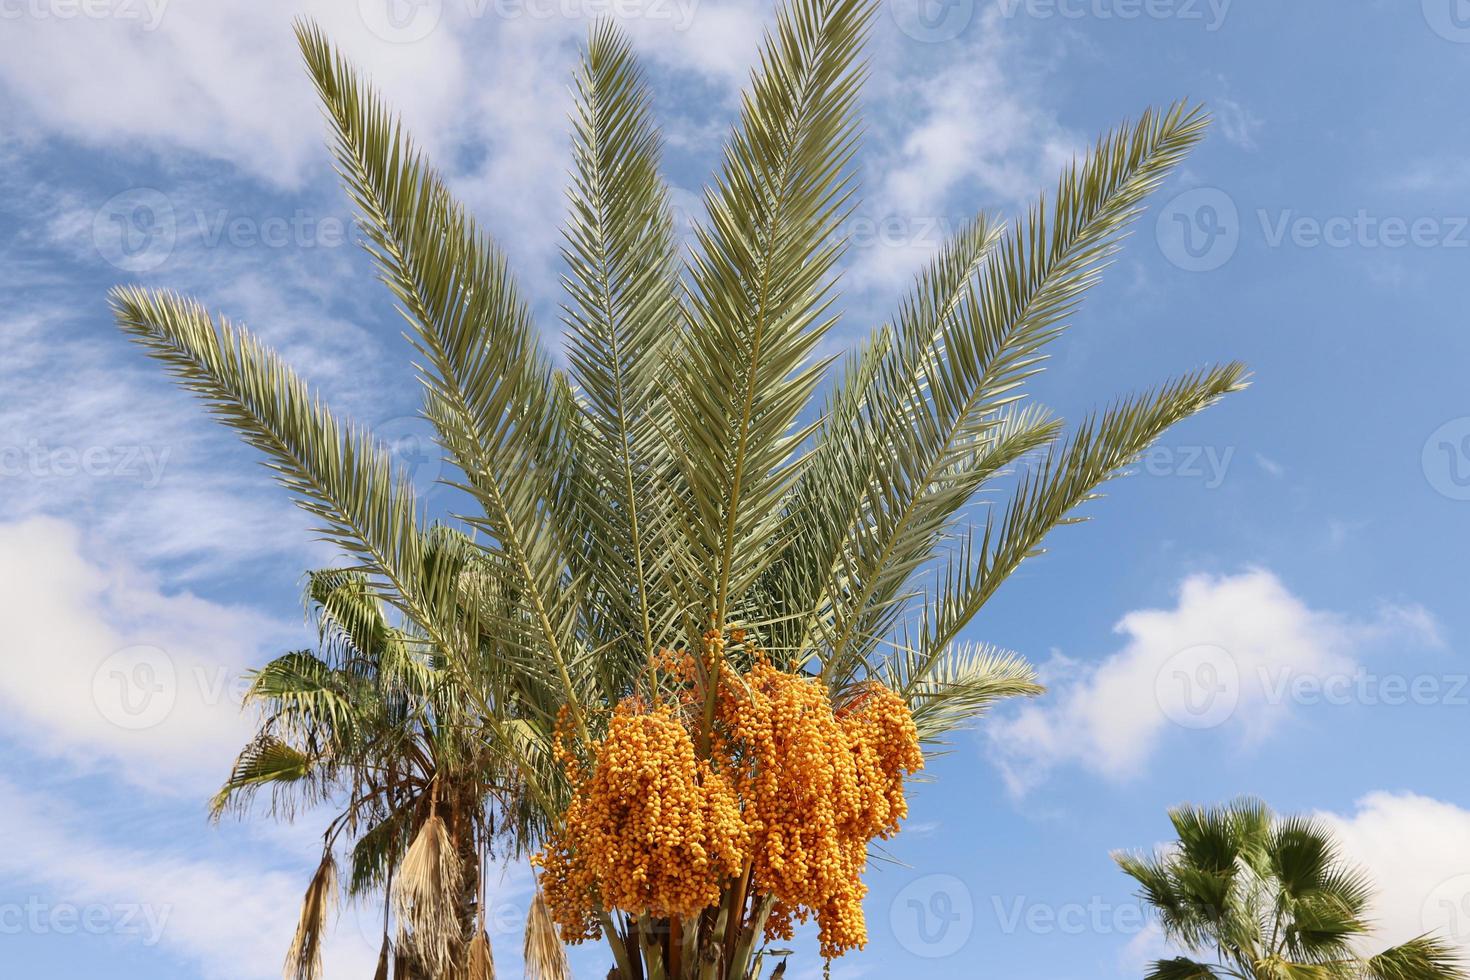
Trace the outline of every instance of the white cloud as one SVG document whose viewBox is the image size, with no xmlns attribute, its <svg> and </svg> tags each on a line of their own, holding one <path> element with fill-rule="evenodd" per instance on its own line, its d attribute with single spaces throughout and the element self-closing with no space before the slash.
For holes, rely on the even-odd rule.
<svg viewBox="0 0 1470 980">
<path fill-rule="evenodd" d="M 263 180 L 288 187 L 298 185 L 321 151 L 320 120 L 309 83 L 300 67 L 290 29 L 293 16 L 307 14 L 320 18 L 346 48 L 361 57 L 384 83 L 408 90 L 409 107 L 424 113 L 447 111 L 460 76 L 460 54 L 452 34 L 443 30 L 413 45 L 395 45 L 375 37 L 357 14 L 357 4 L 302 3 L 289 0 L 190 2 L 104 0 L 84 6 L 107 15 L 59 17 L 40 4 L 6 20 L 5 55 L 0 60 L 0 79 L 29 114 L 21 120 L 33 130 L 56 133 L 86 144 L 162 150 L 184 150 L 231 162 Z"/>
<path fill-rule="evenodd" d="M 545 300 L 555 290 L 567 153 L 568 80 L 589 24 L 608 4 L 568 0 L 500 3 L 481 0 L 445 0 L 421 6 L 436 17 L 433 28 L 408 44 L 385 40 L 374 2 L 335 4 L 297 0 L 154 1 L 165 4 L 156 23 L 120 17 L 23 17 L 9 22 L 0 44 L 0 86 L 18 110 L 15 140 L 57 135 L 95 147 L 156 154 L 179 175 L 198 157 L 228 162 L 259 182 L 278 188 L 307 188 L 327 214 L 343 213 L 329 175 L 323 125 L 288 27 L 297 15 L 314 16 L 382 91 L 470 209 L 484 219 L 535 296 Z M 1060 125 L 1019 56 L 1017 34 L 990 8 L 939 65 L 931 45 L 920 60 L 887 15 L 878 17 L 873 45 L 874 73 L 866 95 L 869 127 L 866 215 L 905 222 L 896 242 L 884 231 L 858 243 L 849 263 L 855 288 L 900 286 L 959 223 L 981 206 L 1009 206 L 1032 197 L 1084 142 Z M 759 2 L 614 4 L 633 42 L 655 73 L 657 114 L 671 146 L 690 150 L 700 170 L 717 162 L 714 147 L 726 131 L 771 10 Z M 84 200 L 64 215 L 67 234 L 84 238 L 98 201 Z M 969 191 L 956 213 L 949 210 L 955 190 Z M 235 186 L 219 203 L 240 200 Z"/>
<path fill-rule="evenodd" d="M 176 847 L 151 847 L 145 852 L 100 836 L 112 829 L 101 823 L 77 820 L 77 805 L 24 790 L 0 778 L 0 805 L 8 838 L 26 845 L 0 849 L 0 874 L 12 882 L 25 881 L 33 888 L 23 908 L 12 911 L 13 925 L 38 931 L 80 930 L 74 918 L 70 926 L 56 914 L 91 915 L 94 925 L 84 931 L 107 936 L 129 946 L 155 947 L 193 964 L 207 980 L 249 980 L 279 977 L 308 878 L 301 873 L 266 870 L 261 863 L 243 861 L 216 853 L 206 858 L 187 857 Z M 330 937 L 324 959 L 327 976 L 368 976 L 376 962 L 376 951 L 354 925 L 357 919 L 349 913 L 347 929 L 338 927 Z"/>
<path fill-rule="evenodd" d="M 1257 135 L 1264 126 L 1264 122 L 1248 108 L 1234 99 L 1221 95 L 1209 103 L 1217 125 L 1221 134 L 1227 141 L 1244 150 L 1253 150 L 1257 148 Z"/>
<path fill-rule="evenodd" d="M 63 758 L 81 767 L 113 769 L 135 783 L 171 793 L 202 794 L 215 787 L 250 731 L 250 721 L 239 710 L 239 676 L 266 652 L 277 652 L 293 638 L 291 630 L 243 608 L 226 606 L 185 593 L 165 594 L 148 578 L 124 563 L 98 561 L 74 526 L 51 518 L 35 518 L 0 525 L 0 617 L 6 624 L 0 685 L 4 729 L 43 755 Z"/>
<path fill-rule="evenodd" d="M 1333 697 L 1338 682 L 1351 685 L 1360 676 L 1354 657 L 1366 644 L 1389 637 L 1406 638 L 1428 647 L 1439 644 L 1434 618 L 1421 608 L 1385 606 L 1373 619 L 1359 620 L 1308 607 L 1269 572 L 1259 570 L 1233 576 L 1193 575 L 1182 583 L 1175 608 L 1133 611 L 1124 616 L 1115 629 L 1127 639 L 1122 648 L 1094 665 L 1057 657 L 1045 669 L 1052 694 L 993 721 L 988 728 L 991 753 L 1014 792 L 1025 792 L 1057 765 L 1077 764 L 1116 781 L 1139 776 L 1157 745 L 1172 730 L 1224 728 L 1248 744 L 1262 740 L 1290 714 L 1305 681 L 1321 700 Z"/>
<path fill-rule="evenodd" d="M 0 906 L 1 926 L 59 933 L 76 927 L 52 916 L 100 915 L 102 924 L 84 930 L 182 957 L 209 980 L 278 976 L 303 891 L 319 854 L 322 807 L 299 814 L 295 824 L 251 823 L 242 849 L 236 828 L 210 828 L 203 819 L 205 803 L 253 728 L 254 718 L 240 710 L 238 679 L 245 668 L 282 649 L 301 645 L 303 635 L 248 609 L 226 606 L 185 593 L 168 595 L 127 564 L 99 561 L 75 528 L 55 519 L 35 518 L 0 526 L 0 617 L 7 625 L 0 651 L 0 736 L 19 748 L 0 763 L 0 826 L 8 839 L 26 843 L 0 852 L 0 879 L 26 900 Z M 487 881 L 487 922 L 503 968 L 513 971 L 532 882 L 529 866 L 517 861 Z M 326 976 L 366 976 L 373 966 L 381 905 L 371 900 L 342 905 L 328 946 Z M 42 770 L 51 796 L 28 786 Z"/>
<path fill-rule="evenodd" d="M 857 284 L 890 290 L 905 284 L 917 269 L 956 229 L 982 208 L 1013 207 L 1036 197 L 1083 147 L 1083 139 L 1063 126 L 1020 63 L 1018 41 L 997 7 L 989 7 L 965 41 L 953 43 L 954 59 L 937 65 L 931 56 L 910 64 L 899 63 L 893 46 L 878 52 L 884 71 L 875 71 L 869 98 L 881 122 L 874 133 L 864 185 L 869 197 L 860 214 L 870 216 L 875 226 L 870 242 L 860 242 L 850 264 Z M 885 231 L 889 221 L 897 231 Z"/>
<path fill-rule="evenodd" d="M 1119 953 L 1118 962 L 1121 972 L 1128 976 L 1141 975 L 1145 973 L 1152 962 L 1178 955 L 1165 938 L 1161 927 L 1156 920 L 1149 920 L 1127 943 Z"/>
<path fill-rule="evenodd" d="M 563 199 L 571 72 L 586 31 L 606 4 L 447 2 L 426 5 L 440 14 L 433 28 L 403 44 L 370 2 L 328 3 L 323 0 L 210 0 L 150 0 L 158 14 L 139 0 L 99 0 L 106 17 L 9 16 L 0 43 L 0 86 L 15 108 L 14 140 L 59 136 L 95 147 L 154 154 L 171 163 L 191 155 L 226 162 L 268 186 L 297 190 L 315 179 L 324 187 L 329 173 L 321 115 L 290 31 L 293 18 L 311 16 L 376 85 L 461 195 L 523 265 L 554 259 Z M 701 6 L 680 0 L 624 19 L 629 35 L 652 64 L 707 79 L 727 98 L 743 83 L 768 12 L 758 2 Z"/>
<path fill-rule="evenodd" d="M 1387 182 L 1390 189 L 1412 193 L 1461 193 L 1470 183 L 1470 163 L 1459 157 L 1433 157 L 1410 162 Z"/>
<path fill-rule="evenodd" d="M 1285 474 L 1285 467 L 1275 460 L 1258 452 L 1253 455 L 1259 468 L 1274 478 L 1282 478 Z"/>
<path fill-rule="evenodd" d="M 107 344 L 76 330 L 74 314 L 60 309 L 33 309 L 0 320 L 8 354 L 0 366 L 0 470 L 10 519 L 44 514 L 84 523 L 102 544 L 137 561 L 169 561 L 185 575 L 269 559 L 284 562 L 295 576 L 307 561 L 326 561 L 329 551 L 310 542 L 306 520 L 254 461 L 259 458 L 208 417 L 195 399 L 180 392 L 157 366 L 143 361 L 119 362 L 123 343 L 109 335 Z M 331 358 L 309 357 L 310 365 Z"/>
<path fill-rule="evenodd" d="M 1377 892 L 1370 913 L 1375 927 L 1371 952 L 1432 931 L 1456 944 L 1470 958 L 1470 811 L 1452 804 L 1410 793 L 1374 792 L 1359 800 L 1350 814 L 1320 813 L 1316 815 L 1331 827 L 1340 842 L 1345 856 L 1367 870 Z"/>
</svg>

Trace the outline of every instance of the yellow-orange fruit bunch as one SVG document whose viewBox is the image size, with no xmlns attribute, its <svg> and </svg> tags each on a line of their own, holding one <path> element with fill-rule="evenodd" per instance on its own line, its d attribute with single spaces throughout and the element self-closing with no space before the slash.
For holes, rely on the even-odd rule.
<svg viewBox="0 0 1470 980">
<path fill-rule="evenodd" d="M 861 901 L 867 890 L 861 879 L 872 839 L 892 835 L 907 812 L 903 791 L 904 774 L 922 768 L 923 760 L 909 709 L 898 695 L 878 684 L 864 685 L 845 709 L 834 712 L 824 684 L 758 662 L 743 680 L 722 685 L 723 750 L 736 774 L 735 783 L 751 838 L 755 890 L 778 899 L 767 925 L 768 938 L 791 938 L 795 923 L 816 915 L 822 955 L 830 959 L 867 943 Z"/>
<path fill-rule="evenodd" d="M 631 701 L 616 710 L 605 738 L 596 745 L 593 771 L 579 782 L 562 828 L 539 857 L 546 899 L 566 941 L 577 942 L 600 936 L 596 909 L 645 911 L 657 918 L 693 915 L 719 901 L 721 883 L 739 872 L 748 841 L 736 796 L 728 781 L 704 760 L 698 760 L 689 731 L 663 706 L 646 713 Z M 574 779 L 581 775 L 577 767 L 568 765 Z"/>
<path fill-rule="evenodd" d="M 665 652 L 654 661 L 655 671 L 675 685 L 672 707 L 625 702 L 614 715 L 607 736 L 592 747 L 592 772 L 586 775 L 568 752 L 558 756 L 577 787 L 565 823 L 540 857 L 548 902 L 567 942 L 599 936 L 597 910 L 617 909 L 658 918 L 693 915 L 718 903 L 748 861 L 752 894 L 773 896 L 776 903 L 766 925 L 767 938 L 791 938 L 796 923 L 816 917 L 822 955 L 830 960 L 865 944 L 867 936 L 861 904 L 866 888 L 861 879 L 871 840 L 894 834 L 907 811 L 903 778 L 924 766 L 916 730 L 904 699 L 877 682 L 861 685 L 835 710 L 824 682 L 776 669 L 755 650 L 756 660 L 744 675 L 721 663 L 709 759 L 699 758 L 689 727 L 703 722 L 693 657 Z M 713 630 L 705 638 L 705 664 L 722 661 L 724 635 Z"/>
</svg>

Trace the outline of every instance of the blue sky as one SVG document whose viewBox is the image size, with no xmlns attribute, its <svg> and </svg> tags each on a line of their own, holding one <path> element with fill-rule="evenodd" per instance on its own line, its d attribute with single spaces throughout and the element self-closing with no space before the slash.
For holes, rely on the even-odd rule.
<svg viewBox="0 0 1470 980">
<path fill-rule="evenodd" d="M 981 208 L 1014 214 L 1098 133 L 1146 107 L 1189 95 L 1216 112 L 1213 134 L 1164 189 L 1059 346 L 1037 393 L 1066 416 L 1207 362 L 1239 357 L 1254 369 L 1254 387 L 1168 435 L 1161 446 L 1010 582 L 969 631 L 1040 664 L 1052 693 L 989 716 L 916 789 L 910 827 L 870 877 L 870 949 L 833 969 L 836 977 L 1125 978 L 1164 948 L 1107 855 L 1164 841 L 1168 805 L 1258 793 L 1280 810 L 1322 813 L 1383 886 L 1378 918 L 1385 942 L 1437 928 L 1470 949 L 1470 788 L 1465 784 L 1470 628 L 1462 574 L 1470 536 L 1470 330 L 1470 130 L 1460 124 L 1470 71 L 1470 5 L 1461 0 L 887 0 L 876 22 L 862 186 L 834 348 L 850 343 L 886 312 L 942 233 Z M 6 964 L 19 975 L 248 979 L 277 975 L 321 824 L 206 823 L 205 802 L 249 726 L 232 701 L 240 671 L 307 637 L 298 592 L 302 570 L 332 559 L 235 437 L 215 426 L 118 335 L 104 308 L 107 286 L 133 280 L 191 291 L 265 335 L 338 405 L 407 451 L 425 435 L 392 307 L 357 249 L 288 25 L 310 12 L 374 78 L 511 255 L 553 340 L 570 66 L 591 14 L 617 9 L 646 61 L 668 137 L 667 172 L 686 215 L 715 158 L 766 11 L 716 0 L 427 0 L 390 10 L 382 3 L 19 0 L 0 3 L 0 340 L 0 707 L 0 931 Z M 369 975 L 375 910 L 346 908 L 330 951 L 328 977 Z M 527 874 L 510 867 L 496 889 L 495 941 L 502 968 L 514 976 Z M 578 976 L 601 977 L 599 949 L 577 956 Z M 813 976 L 808 950 L 792 974 Z"/>
</svg>

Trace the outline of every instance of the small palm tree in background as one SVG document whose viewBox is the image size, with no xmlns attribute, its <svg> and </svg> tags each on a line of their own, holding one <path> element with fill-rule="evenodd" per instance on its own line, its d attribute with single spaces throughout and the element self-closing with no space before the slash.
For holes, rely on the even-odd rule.
<svg viewBox="0 0 1470 980">
<path fill-rule="evenodd" d="M 1299 817 L 1277 817 L 1259 801 L 1244 800 L 1209 809 L 1186 806 L 1169 811 L 1179 841 L 1157 855 L 1115 854 L 1115 861 L 1141 885 L 1140 897 L 1157 912 L 1166 939 L 1192 956 L 1154 962 L 1146 980 L 1462 980 L 1468 976 L 1453 946 L 1427 934 L 1370 956 L 1361 952 L 1370 933 L 1371 881 L 1342 857 L 1329 829 L 1318 821 Z"/>
<path fill-rule="evenodd" d="M 440 976 L 458 961 L 490 963 L 483 885 L 496 833 L 484 801 L 492 796 L 514 807 L 511 781 L 473 728 L 471 703 L 443 663 L 421 655 L 413 624 L 393 627 L 365 577 L 355 571 L 329 570 L 310 574 L 306 592 L 319 627 L 320 649 L 292 651 L 252 672 L 244 703 L 261 710 L 261 728 L 241 753 L 211 808 L 216 819 L 231 810 L 244 813 L 259 792 L 270 791 L 272 814 L 289 819 L 300 809 L 333 802 L 342 808 L 325 830 L 323 859 L 307 891 L 288 963 L 288 974 L 309 977 L 317 961 L 338 876 L 336 851 L 344 847 L 348 869 L 347 894 L 356 897 L 391 891 L 401 912 L 394 936 L 386 912 L 378 975 L 427 978 Z M 441 564 L 443 547 L 430 547 L 430 564 Z M 452 531 L 437 534 L 440 545 L 452 542 Z"/>
<path fill-rule="evenodd" d="M 852 162 L 872 0 L 791 0 L 766 38 L 687 255 L 679 255 L 647 90 L 627 44 L 613 25 L 594 28 L 576 77 L 570 219 L 565 230 L 566 372 L 556 369 L 501 251 L 455 199 L 391 113 L 313 25 L 300 25 L 298 39 L 334 132 L 334 152 L 374 262 L 411 329 L 424 405 L 469 513 L 432 520 L 386 449 L 367 429 L 343 420 L 254 334 L 173 293 L 125 287 L 112 295 L 119 325 L 267 457 L 269 467 L 352 563 L 341 582 L 370 614 L 336 615 L 332 589 L 318 603 L 342 640 L 325 655 L 299 654 L 260 673 L 255 693 L 275 719 L 242 760 L 225 798 L 268 784 L 348 802 L 339 819 L 359 890 L 389 881 L 405 947 L 429 967 L 470 964 L 470 865 L 498 839 L 501 857 L 533 853 L 561 830 L 577 789 L 567 751 L 591 768 L 617 714 L 657 702 L 656 663 L 687 665 L 681 717 L 706 773 L 731 684 L 756 667 L 777 671 L 795 699 L 819 689 L 828 725 L 848 724 L 891 692 L 904 708 L 883 716 L 932 751 L 997 699 L 1040 692 L 1022 658 L 960 637 L 1002 582 L 1170 427 L 1244 384 L 1240 364 L 1209 368 L 1114 403 L 1071 429 L 1028 398 L 1026 385 L 1151 192 L 1204 134 L 1202 112 L 1180 104 L 1117 128 L 1063 174 L 1055 191 L 1008 228 L 984 213 L 963 226 L 922 271 L 895 311 L 836 369 L 817 352 L 838 321 L 834 303 L 845 220 L 855 205 Z M 605 907 L 591 889 L 588 932 L 606 938 L 621 980 L 743 980 L 758 962 L 768 914 L 800 915 L 748 855 L 711 906 L 686 916 L 655 908 Z M 313 883 L 290 969 L 315 976 L 328 870 Z M 884 803 L 892 831 L 904 811 L 898 790 Z M 409 881 L 440 880 L 446 894 L 431 896 Z M 860 920 L 845 941 L 862 945 Z"/>
</svg>

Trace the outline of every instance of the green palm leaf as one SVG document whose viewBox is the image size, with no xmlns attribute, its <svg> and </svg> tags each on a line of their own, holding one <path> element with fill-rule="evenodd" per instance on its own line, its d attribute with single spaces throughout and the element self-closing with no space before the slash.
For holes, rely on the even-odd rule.
<svg viewBox="0 0 1470 980">
<path fill-rule="evenodd" d="M 395 473 L 389 453 L 362 428 L 340 421 L 296 373 L 253 335 L 223 319 L 216 325 L 200 303 L 173 294 L 120 286 L 110 296 L 119 325 L 174 374 L 186 388 L 200 396 L 215 415 L 265 454 L 276 478 L 316 520 L 322 537 L 361 559 L 366 570 L 388 586 L 383 595 L 428 626 L 436 621 L 434 597 L 424 591 L 418 570 L 426 546 L 418 505 L 410 486 Z"/>
<path fill-rule="evenodd" d="M 701 604 L 718 623 L 781 551 L 781 499 L 794 478 L 804 432 L 796 423 L 823 375 L 811 356 L 829 325 L 829 275 L 841 249 L 833 234 L 848 206 L 852 189 L 848 165 L 857 140 L 853 109 L 864 71 L 856 62 L 874 9 L 870 0 L 799 0 L 778 13 L 775 31 L 765 40 L 758 70 L 742 100 L 741 118 L 725 149 L 721 175 L 705 196 L 709 223 L 696 228 L 697 248 L 688 268 L 688 321 L 671 359 L 668 398 L 684 485 L 682 524 L 700 560 Z"/>
<path fill-rule="evenodd" d="M 562 587 L 567 564 L 564 531 L 553 519 L 561 510 L 552 505 L 564 490 L 561 463 L 572 458 L 568 433 L 571 405 L 568 387 L 553 372 L 527 308 L 510 275 L 502 254 L 453 198 L 390 113 L 314 25 L 302 24 L 296 29 L 303 54 L 335 129 L 339 169 L 358 208 L 382 277 L 400 303 L 427 364 L 423 372 L 427 414 L 485 512 L 474 519 L 506 553 L 508 566 L 521 576 L 522 596 L 533 618 L 534 637 L 557 664 L 564 692 L 575 713 L 581 700 L 573 686 L 569 666 L 574 592 Z"/>
<path fill-rule="evenodd" d="M 590 432 L 580 444 L 588 469 L 602 481 L 586 498 L 591 552 L 584 561 L 600 595 L 614 606 L 604 632 L 615 636 L 624 630 L 643 662 L 669 640 L 667 616 L 660 622 L 662 569 L 674 540 L 667 533 L 667 513 L 659 513 L 656 482 L 669 476 L 670 462 L 658 419 L 665 410 L 659 384 L 678 318 L 676 259 L 667 190 L 659 174 L 659 141 L 651 123 L 648 91 L 628 44 L 610 21 L 593 29 L 576 83 L 571 214 L 565 236 L 568 354 Z"/>
</svg>

